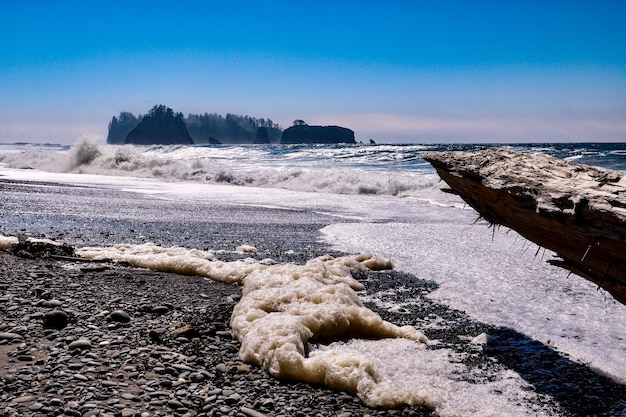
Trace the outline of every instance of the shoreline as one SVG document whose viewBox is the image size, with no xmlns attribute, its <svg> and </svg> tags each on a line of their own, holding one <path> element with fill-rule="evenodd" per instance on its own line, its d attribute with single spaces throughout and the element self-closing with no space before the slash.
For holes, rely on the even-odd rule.
<svg viewBox="0 0 626 417">
<path fill-rule="evenodd" d="M 230 339 L 228 324 L 230 312 L 242 289 L 194 277 L 129 268 L 118 264 L 105 264 L 94 267 L 50 260 L 27 260 L 0 252 L 1 287 L 6 290 L 0 296 L 0 332 L 18 333 L 17 341 L 0 344 L 2 383 L 9 388 L 0 393 L 0 412 L 11 406 L 18 415 L 42 416 L 46 415 L 159 416 L 223 415 L 258 416 L 254 411 L 269 416 L 374 416 L 378 415 L 429 416 L 437 415 L 420 407 L 405 407 L 395 410 L 375 410 L 365 407 L 358 398 L 317 386 L 276 380 L 259 369 L 243 364 L 238 358 L 239 343 Z M 241 243 L 253 243 L 259 250 L 257 257 L 297 263 L 328 253 L 341 256 L 319 240 L 319 229 L 331 221 L 318 213 L 245 206 L 217 205 L 200 221 L 197 205 L 185 206 L 168 201 L 140 212 L 148 215 L 113 220 L 105 216 L 114 211 L 107 207 L 103 217 L 94 217 L 95 210 L 89 205 L 102 191 L 56 184 L 24 191 L 15 183 L 4 190 L 10 213 L 1 232 L 5 234 L 30 234 L 68 242 L 106 244 L 137 241 L 157 237 L 162 245 L 182 244 L 213 249 L 222 261 L 235 260 L 234 248 Z M 528 383 L 528 391 L 536 395 L 536 402 L 524 403 L 529 415 L 537 411 L 560 416 L 617 415 L 626 408 L 626 387 L 594 373 L 586 365 L 575 362 L 554 349 L 513 330 L 483 324 L 427 297 L 438 285 L 398 271 L 372 272 L 359 277 L 367 289 L 361 295 L 374 296 L 364 303 L 384 319 L 398 325 L 410 324 L 438 342 L 432 349 L 450 349 L 464 356 L 463 363 L 475 373 L 468 384 L 498 383 L 503 372 L 513 371 Z M 108 189 L 106 203 L 129 210 L 149 204 L 146 198 Z M 47 312 L 62 309 L 68 313 L 68 325 L 60 330 L 43 329 L 43 318 Z M 132 316 L 129 323 L 108 321 L 108 315 L 119 308 Z M 467 339 L 485 333 L 498 342 L 476 346 Z M 66 208 L 56 197 L 68 196 L 77 198 L 75 207 Z M 82 337 L 90 340 L 91 348 L 69 347 Z M 33 201 L 47 209 L 34 214 L 25 209 Z M 191 324 L 189 337 L 171 333 Z M 50 300 L 40 297 L 46 290 L 53 291 Z M 59 300 L 61 305 L 43 306 L 51 300 Z M 402 308 L 388 308 L 376 299 Z M 270 222 L 278 214 L 283 222 Z"/>
</svg>

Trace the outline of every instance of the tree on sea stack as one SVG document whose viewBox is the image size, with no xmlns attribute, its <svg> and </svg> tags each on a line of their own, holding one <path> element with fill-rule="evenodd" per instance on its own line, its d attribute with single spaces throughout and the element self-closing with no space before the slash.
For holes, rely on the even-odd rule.
<svg viewBox="0 0 626 417">
<path fill-rule="evenodd" d="M 164 145 L 179 144 L 189 145 L 194 143 L 187 129 L 183 114 L 181 113 L 174 113 L 172 109 L 162 105 L 155 105 L 135 128 L 129 132 L 124 143 L 129 144 L 149 145 L 156 144 Z"/>
</svg>

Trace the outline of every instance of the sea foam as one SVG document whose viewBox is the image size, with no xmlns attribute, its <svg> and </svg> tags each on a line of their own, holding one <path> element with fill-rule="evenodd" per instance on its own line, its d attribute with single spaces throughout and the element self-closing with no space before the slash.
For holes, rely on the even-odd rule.
<svg viewBox="0 0 626 417">
<path fill-rule="evenodd" d="M 304 265 L 287 264 L 271 265 L 251 259 L 229 262 L 218 261 L 210 252 L 183 249 L 179 247 L 164 248 L 148 243 L 139 245 L 124 244 L 106 248 L 83 248 L 76 251 L 78 255 L 89 259 L 125 261 L 133 265 L 156 270 L 198 275 L 222 282 L 237 282 L 243 285 L 242 298 L 232 312 L 231 325 L 234 335 L 241 343 L 240 357 L 246 362 L 258 365 L 276 377 L 323 384 L 335 389 L 357 394 L 369 406 L 396 406 L 402 404 L 433 405 L 426 397 L 411 395 L 396 396 L 389 398 L 376 390 L 378 375 L 372 363 L 354 352 L 345 353 L 326 349 L 309 356 L 309 341 L 322 342 L 359 337 L 372 338 L 403 338 L 426 344 L 427 338 L 412 326 L 399 327 L 383 320 L 375 313 L 364 306 L 355 291 L 362 289 L 362 285 L 352 277 L 357 272 L 392 268 L 389 261 L 369 254 L 336 258 L 328 256 L 310 260 Z"/>
</svg>

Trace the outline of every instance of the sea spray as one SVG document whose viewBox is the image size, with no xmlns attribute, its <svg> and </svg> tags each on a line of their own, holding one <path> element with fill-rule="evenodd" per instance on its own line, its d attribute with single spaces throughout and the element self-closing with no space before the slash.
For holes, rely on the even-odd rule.
<svg viewBox="0 0 626 417">
<path fill-rule="evenodd" d="M 70 170 L 81 166 L 90 164 L 101 155 L 101 151 L 98 146 L 95 140 L 87 137 L 83 137 L 71 148 L 70 155 L 69 168 Z"/>
<path fill-rule="evenodd" d="M 390 159 L 394 148 L 380 148 L 373 149 L 349 147 L 329 151 L 318 147 L 290 147 L 278 145 L 264 147 L 254 146 L 211 147 L 201 146 L 145 146 L 96 144 L 91 138 L 83 138 L 70 148 L 64 147 L 28 146 L 16 153 L 9 149 L 5 155 L 0 148 L 0 163 L 9 168 L 24 168 L 55 172 L 161 179 L 168 181 L 182 181 L 196 183 L 229 184 L 250 187 L 282 188 L 295 191 L 349 194 L 411 196 L 422 190 L 437 188 L 438 178 L 425 163 L 414 161 L 422 147 L 396 149 L 414 156 L 395 164 Z M 382 157 L 375 152 L 381 151 L 389 155 Z M 402 164 L 408 164 L 404 170 Z"/>
</svg>

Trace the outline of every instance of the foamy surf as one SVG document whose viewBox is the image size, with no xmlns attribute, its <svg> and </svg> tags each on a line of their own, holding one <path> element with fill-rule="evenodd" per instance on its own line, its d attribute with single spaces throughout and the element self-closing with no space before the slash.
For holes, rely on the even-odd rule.
<svg viewBox="0 0 626 417">
<path fill-rule="evenodd" d="M 372 151 L 366 152 L 358 148 L 338 148 L 329 153 L 319 148 L 301 148 L 277 147 L 263 148 L 251 146 L 246 147 L 158 146 L 100 145 L 87 140 L 83 140 L 71 147 L 24 146 L 18 150 L 12 148 L 0 149 L 0 164 L 8 168 L 21 169 L 35 169 L 49 172 L 132 177 L 214 184 L 226 184 L 251 187 L 279 188 L 297 191 L 349 194 L 409 196 L 421 190 L 435 187 L 439 179 L 428 166 L 417 164 L 409 170 L 399 170 L 390 164 L 400 157 L 392 158 L 397 149 L 388 149 L 386 159 Z M 404 159 L 412 162 L 422 150 L 421 145 L 405 149 Z"/>
</svg>

